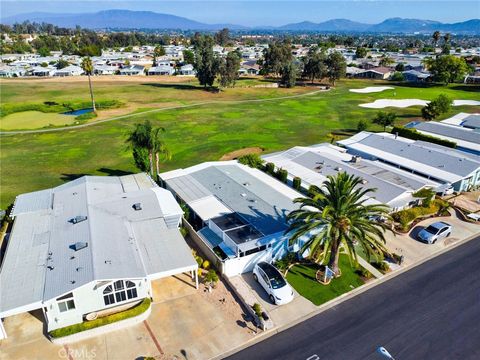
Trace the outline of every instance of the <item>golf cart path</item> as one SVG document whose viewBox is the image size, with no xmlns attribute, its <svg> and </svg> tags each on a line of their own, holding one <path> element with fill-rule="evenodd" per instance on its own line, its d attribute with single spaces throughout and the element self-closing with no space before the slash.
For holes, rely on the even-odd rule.
<svg viewBox="0 0 480 360">
<path fill-rule="evenodd" d="M 6 131 L 0 131 L 0 135 L 32 134 L 54 132 L 79 129 L 103 123 L 146 114 L 164 111 L 181 109 L 214 104 L 237 104 L 255 102 L 263 102 L 281 100 L 310 96 L 315 95 L 321 92 L 325 92 L 330 90 L 321 89 L 306 93 L 272 98 L 262 99 L 231 100 L 218 100 L 208 101 L 191 104 L 174 106 L 162 108 L 158 108 L 136 113 L 132 113 L 92 122 L 78 125 L 44 129 L 30 130 Z"/>
</svg>

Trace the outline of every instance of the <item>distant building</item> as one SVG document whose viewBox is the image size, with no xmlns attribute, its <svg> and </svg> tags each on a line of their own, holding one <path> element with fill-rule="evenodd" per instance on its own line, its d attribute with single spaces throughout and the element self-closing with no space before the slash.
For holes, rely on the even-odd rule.
<svg viewBox="0 0 480 360">
<path fill-rule="evenodd" d="M 408 71 L 403 71 L 402 73 L 404 77 L 405 81 L 418 83 L 421 82 L 425 82 L 429 77 L 430 79 L 430 74 L 414 70 L 406 70 Z"/>
<path fill-rule="evenodd" d="M 136 75 L 144 75 L 144 66 L 138 65 L 129 65 L 124 67 L 119 70 L 119 75 L 133 76 Z"/>
<path fill-rule="evenodd" d="M 358 73 L 353 77 L 357 78 L 370 79 L 384 80 L 389 79 L 393 73 L 392 69 L 384 67 L 375 67 Z"/>
<path fill-rule="evenodd" d="M 457 143 L 457 149 L 471 153 L 476 155 L 480 155 L 480 132 L 465 127 L 454 125 L 450 125 L 445 123 L 433 121 L 423 122 L 418 123 L 413 126 L 419 132 Z"/>
<path fill-rule="evenodd" d="M 196 75 L 196 72 L 192 64 L 187 64 L 182 66 L 179 68 L 178 73 L 180 75 L 188 76 L 192 76 Z"/>
<path fill-rule="evenodd" d="M 175 71 L 174 67 L 165 65 L 160 65 L 158 66 L 149 68 L 147 74 L 150 75 L 173 75 Z"/>
<path fill-rule="evenodd" d="M 347 139 L 336 142 L 345 147 L 349 153 L 368 159 L 381 161 L 389 165 L 421 176 L 433 181 L 450 186 L 457 191 L 468 191 L 471 187 L 480 185 L 480 156 L 427 142 L 412 140 L 387 133 L 372 133 L 364 131 Z"/>
<path fill-rule="evenodd" d="M 61 69 L 56 70 L 53 75 L 56 76 L 64 77 L 65 76 L 78 76 L 83 74 L 84 72 L 82 68 L 78 66 L 72 65 L 70 65 L 66 67 Z"/>
</svg>

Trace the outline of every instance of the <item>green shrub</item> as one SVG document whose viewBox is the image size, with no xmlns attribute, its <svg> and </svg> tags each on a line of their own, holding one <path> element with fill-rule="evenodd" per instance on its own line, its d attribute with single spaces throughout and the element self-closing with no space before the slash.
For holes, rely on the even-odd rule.
<svg viewBox="0 0 480 360">
<path fill-rule="evenodd" d="M 201 267 L 203 263 L 204 259 L 203 261 L 203 258 L 197 255 L 195 258 L 195 260 L 196 260 L 199 267 Z"/>
<path fill-rule="evenodd" d="M 78 120 L 82 121 L 92 119 L 97 117 L 97 114 L 94 112 L 90 112 L 86 113 L 76 116 L 75 119 Z"/>
<path fill-rule="evenodd" d="M 215 270 L 214 269 L 210 269 L 205 277 L 205 282 L 207 283 L 214 284 L 219 281 L 219 278 Z"/>
<path fill-rule="evenodd" d="M 383 272 L 387 272 L 389 269 L 389 267 L 387 263 L 383 261 L 378 261 L 380 262 L 372 262 L 371 265 L 377 269 Z"/>
<path fill-rule="evenodd" d="M 252 307 L 252 308 L 256 315 L 260 318 L 262 318 L 262 309 L 260 304 L 259 303 L 255 303 Z"/>
<path fill-rule="evenodd" d="M 182 226 L 181 228 L 180 226 L 180 232 L 183 237 L 186 237 L 188 233 L 188 232 L 187 228 L 186 228 Z"/>
<path fill-rule="evenodd" d="M 292 184 L 294 189 L 299 190 L 301 189 L 301 182 L 302 182 L 301 178 L 297 177 L 294 177 L 293 180 L 293 184 Z"/>
<path fill-rule="evenodd" d="M 297 261 L 296 254 L 291 252 L 290 252 L 281 259 L 275 262 L 275 267 L 277 267 L 280 271 L 285 272 L 290 264 L 291 264 Z"/>
<path fill-rule="evenodd" d="M 456 148 L 457 144 L 454 142 L 442 139 L 432 136 L 420 133 L 415 129 L 411 128 L 399 127 L 394 127 L 390 133 L 394 134 L 398 133 L 399 136 L 414 140 L 420 140 L 429 142 L 445 146 L 451 148 Z"/>
<path fill-rule="evenodd" d="M 367 279 L 368 279 L 372 276 L 370 272 L 362 267 L 361 267 L 354 271 L 358 274 L 358 275 Z"/>
<path fill-rule="evenodd" d="M 358 121 L 357 126 L 357 131 L 359 131 L 359 132 L 367 130 L 368 126 L 368 122 L 366 120 L 362 119 Z"/>
<path fill-rule="evenodd" d="M 276 174 L 277 179 L 278 179 L 282 182 L 287 183 L 288 174 L 287 170 L 283 169 L 279 169 Z"/>
<path fill-rule="evenodd" d="M 265 168 L 265 172 L 273 176 L 275 175 L 275 165 L 273 163 L 269 162 L 270 163 L 266 163 Z"/>
<path fill-rule="evenodd" d="M 210 262 L 208 260 L 204 260 L 202 264 L 202 268 L 206 270 L 208 270 L 210 266 Z"/>
<path fill-rule="evenodd" d="M 72 325 L 65 327 L 53 330 L 49 334 L 54 338 L 58 338 L 70 335 L 87 330 L 88 330 L 116 322 L 133 317 L 137 316 L 145 312 L 150 306 L 151 302 L 149 298 L 145 298 L 140 304 L 134 307 L 124 311 L 99 318 L 94 320 Z"/>
<path fill-rule="evenodd" d="M 263 166 L 264 160 L 257 154 L 248 154 L 242 156 L 238 158 L 238 162 L 253 168 L 261 169 Z"/>
<path fill-rule="evenodd" d="M 398 72 L 398 71 L 394 73 L 391 79 L 393 81 L 395 81 L 400 82 L 405 80 L 405 79 L 404 75 L 400 72 Z"/>
<path fill-rule="evenodd" d="M 414 220 L 419 217 L 435 214 L 439 212 L 439 209 L 443 208 L 445 201 L 439 199 L 435 199 L 427 206 L 418 206 L 396 212 L 391 215 L 394 221 L 400 224 L 403 230 L 407 230 L 410 223 Z"/>
</svg>

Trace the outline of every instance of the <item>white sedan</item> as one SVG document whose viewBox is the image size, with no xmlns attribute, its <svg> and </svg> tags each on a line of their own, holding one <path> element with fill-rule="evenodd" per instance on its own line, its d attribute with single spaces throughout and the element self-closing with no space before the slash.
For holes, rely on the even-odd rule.
<svg viewBox="0 0 480 360">
<path fill-rule="evenodd" d="M 273 304 L 279 305 L 288 303 L 293 300 L 294 296 L 293 290 L 278 270 L 272 265 L 266 262 L 260 262 L 255 265 L 253 272 L 253 277 L 265 290 L 269 296 L 269 297 Z"/>
</svg>

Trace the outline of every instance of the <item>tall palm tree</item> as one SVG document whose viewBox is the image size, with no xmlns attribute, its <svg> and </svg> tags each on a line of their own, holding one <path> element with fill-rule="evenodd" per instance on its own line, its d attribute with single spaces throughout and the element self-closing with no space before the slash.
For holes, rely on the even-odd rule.
<svg viewBox="0 0 480 360">
<path fill-rule="evenodd" d="M 87 56 L 88 57 L 84 57 L 82 61 L 81 66 L 83 70 L 88 77 L 90 93 L 92 104 L 92 108 L 95 113 L 96 109 L 93 91 L 91 79 L 91 75 L 93 75 L 94 69 L 93 64 L 91 58 Z"/>
<path fill-rule="evenodd" d="M 159 127 L 152 130 L 152 145 L 153 151 L 155 155 L 156 170 L 157 178 L 159 174 L 159 165 L 160 157 L 162 157 L 166 160 L 170 160 L 171 158 L 171 154 L 161 137 L 161 133 L 166 131 L 165 130 L 164 128 Z"/>
<path fill-rule="evenodd" d="M 126 141 L 133 149 L 133 154 L 135 162 L 141 171 L 147 171 L 146 166 L 146 161 L 144 157 L 148 155 L 149 172 L 152 177 L 154 177 L 154 170 L 153 159 L 155 158 L 157 177 L 159 173 L 159 166 L 160 156 L 167 160 L 171 158 L 171 155 L 164 142 L 161 137 L 161 133 L 166 130 L 163 128 L 153 128 L 151 122 L 147 120 L 143 123 L 139 123 L 135 124 L 135 127 L 128 137 Z"/>
<path fill-rule="evenodd" d="M 338 264 L 341 247 L 345 248 L 347 255 L 357 263 L 357 255 L 356 244 L 362 247 L 367 257 L 380 253 L 388 253 L 384 245 L 385 241 L 384 232 L 390 228 L 384 223 L 375 219 L 388 217 L 388 207 L 384 205 L 365 205 L 366 196 L 375 190 L 362 187 L 362 178 L 342 172 L 334 176 L 328 176 L 328 179 L 321 188 L 313 186 L 313 198 L 295 198 L 294 202 L 300 204 L 300 208 L 291 212 L 288 216 L 290 223 L 287 233 L 293 234 L 290 240 L 292 244 L 304 235 L 308 239 L 303 247 L 302 252 L 308 249 L 314 261 L 328 261 L 328 266 L 338 277 L 340 273 Z"/>
<path fill-rule="evenodd" d="M 434 46 L 436 47 L 438 42 L 440 38 L 440 33 L 439 31 L 435 31 L 432 36 L 434 42 Z"/>
</svg>

